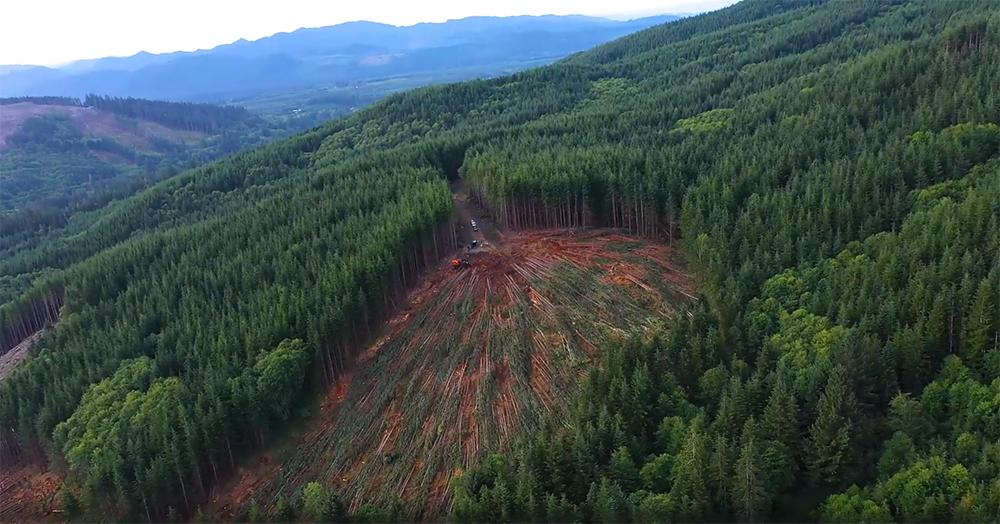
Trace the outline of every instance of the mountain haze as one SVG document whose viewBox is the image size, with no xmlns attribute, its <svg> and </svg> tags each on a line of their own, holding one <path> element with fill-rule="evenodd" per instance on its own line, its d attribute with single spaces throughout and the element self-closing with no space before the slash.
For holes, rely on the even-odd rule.
<svg viewBox="0 0 1000 524">
<path fill-rule="evenodd" d="M 0 70 L 0 89 L 5 97 L 53 95 L 81 97 L 90 94 L 184 101 L 218 101 L 328 85 L 353 85 L 386 78 L 433 74 L 451 70 L 465 70 L 464 78 L 492 74 L 547 63 L 641 29 L 680 18 L 667 15 L 620 22 L 591 16 L 552 16 L 478 17 L 401 27 L 372 22 L 353 22 L 318 28 L 305 28 L 252 41 L 241 40 L 207 50 L 159 54 L 141 53 L 131 56 L 78 61 L 59 68 L 3 66 Z"/>
<path fill-rule="evenodd" d="M 23 357 L 0 380 L 0 478 L 7 521 L 119 518 L 132 521 L 345 522 L 1000 522 L 1000 6 L 995 0 L 745 0 L 726 9 L 647 29 L 554 63 L 508 76 L 426 87 L 394 95 L 308 131 L 175 175 L 137 194 L 53 226 L 0 237 L 0 357 Z"/>
</svg>

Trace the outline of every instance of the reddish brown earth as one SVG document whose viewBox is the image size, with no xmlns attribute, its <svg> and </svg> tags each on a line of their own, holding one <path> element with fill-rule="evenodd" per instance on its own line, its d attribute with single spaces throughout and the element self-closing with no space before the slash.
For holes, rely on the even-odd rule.
<svg viewBox="0 0 1000 524">
<path fill-rule="evenodd" d="M 482 213 L 457 197 L 460 218 L 477 217 L 485 246 L 472 252 L 469 269 L 451 270 L 447 260 L 424 276 L 355 365 L 324 398 L 303 433 L 270 442 L 267 448 L 239 462 L 236 469 L 220 476 L 202 510 L 213 519 L 231 522 L 253 502 L 267 514 L 280 496 L 290 497 L 308 482 L 315 480 L 334 488 L 352 512 L 366 503 L 382 506 L 402 498 L 411 518 L 438 519 L 450 506 L 449 484 L 490 451 L 500 450 L 545 417 L 554 421 L 601 344 L 628 334 L 642 336 L 664 319 L 684 311 L 693 299 L 691 281 L 677 252 L 670 247 L 641 241 L 615 232 L 557 230 L 500 235 Z M 54 498 L 61 479 L 35 465 L 27 464 L 0 473 L 0 522 L 58 520 Z"/>
<path fill-rule="evenodd" d="M 219 521 L 231 521 L 236 518 L 240 509 L 246 507 L 262 485 L 272 481 L 281 472 L 281 463 L 274 461 L 267 452 L 260 452 L 241 463 L 235 471 L 223 475 L 210 492 L 208 503 L 211 513 Z M 326 394 L 319 407 L 319 417 L 326 418 L 335 416 L 343 402 L 351 382 L 351 375 L 343 376 L 339 383 Z M 316 439 L 316 428 L 312 427 L 307 433 L 291 439 L 294 446 L 303 445 Z"/>
<path fill-rule="evenodd" d="M 537 424 L 543 415 L 557 413 L 585 372 L 585 365 L 604 341 L 630 333 L 641 335 L 648 326 L 682 311 L 693 298 L 690 280 L 675 250 L 608 231 L 555 230 L 502 235 L 471 253 L 469 269 L 452 270 L 446 262 L 426 276 L 408 296 L 408 303 L 387 324 L 382 333 L 357 360 L 354 371 L 328 396 L 320 413 L 312 418 L 305 434 L 282 446 L 285 452 L 272 454 L 273 463 L 264 468 L 249 468 L 238 485 L 222 489 L 209 514 L 221 520 L 233 519 L 233 508 L 255 499 L 260 508 L 272 507 L 279 496 L 292 497 L 295 491 L 314 479 L 335 489 L 352 512 L 367 502 L 381 507 L 400 497 L 415 518 L 438 518 L 450 505 L 449 483 L 490 451 L 498 450 Z M 463 221 L 471 215 L 463 200 L 456 199 Z M 483 233 L 486 223 L 480 214 L 476 219 Z"/>
<path fill-rule="evenodd" d="M 26 460 L 16 464 L 4 464 L 0 471 L 0 522 L 65 522 L 65 517 L 59 509 L 55 497 L 63 479 L 32 461 Z"/>
<path fill-rule="evenodd" d="M 149 138 L 156 137 L 178 143 L 192 143 L 206 136 L 199 132 L 174 130 L 150 121 L 138 120 L 135 127 L 123 122 L 115 114 L 89 107 L 43 105 L 26 102 L 0 106 L 0 151 L 7 147 L 7 138 L 18 131 L 23 123 L 30 118 L 46 114 L 56 114 L 70 118 L 87 137 L 107 137 L 124 144 L 143 150 L 152 149 Z"/>
<path fill-rule="evenodd" d="M 33 344 L 44 334 L 44 330 L 40 330 L 27 338 L 6 353 L 0 355 L 0 381 L 2 381 L 8 372 L 22 360 L 28 353 Z"/>
</svg>

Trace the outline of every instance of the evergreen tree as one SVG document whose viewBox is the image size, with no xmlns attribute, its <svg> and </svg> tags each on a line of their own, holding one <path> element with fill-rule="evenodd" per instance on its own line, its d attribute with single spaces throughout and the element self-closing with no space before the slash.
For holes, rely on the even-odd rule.
<svg viewBox="0 0 1000 524">
<path fill-rule="evenodd" d="M 751 417 L 745 424 L 742 437 L 739 457 L 735 464 L 732 484 L 733 500 L 733 505 L 738 515 L 749 522 L 757 521 L 766 514 L 769 504 L 767 495 L 768 491 L 767 478 L 761 457 L 761 449 L 758 443 L 756 421 Z"/>
<path fill-rule="evenodd" d="M 707 447 L 704 435 L 697 422 L 691 426 L 681 450 L 674 462 L 672 484 L 670 495 L 676 505 L 679 519 L 690 521 L 704 519 L 710 506 L 710 501 L 706 478 L 708 459 Z"/>
<path fill-rule="evenodd" d="M 772 499 L 792 486 L 798 472 L 795 452 L 802 440 L 797 427 L 798 407 L 782 374 L 776 373 L 773 387 L 759 424 L 759 432 L 766 440 L 757 444 L 763 451 L 763 464 L 768 481 L 769 495 Z"/>
<path fill-rule="evenodd" d="M 607 477 L 603 477 L 600 482 L 593 484 L 587 498 L 587 504 L 593 523 L 613 523 L 625 521 L 626 515 L 625 501 L 621 488 Z"/>
<path fill-rule="evenodd" d="M 470 521 L 547 519 L 723 520 L 746 519 L 886 521 L 1000 521 L 997 381 L 1000 370 L 998 290 L 1000 171 L 1000 44 L 995 1 L 781 2 L 746 0 L 729 8 L 654 28 L 549 66 L 508 76 L 407 92 L 299 135 L 211 162 L 216 152 L 241 145 L 237 132 L 219 135 L 211 154 L 147 159 L 108 142 L 88 139 L 66 119 L 35 119 L 12 133 L 0 161 L 0 204 L 18 207 L 0 217 L 0 354 L 41 333 L 26 357 L 0 380 L 0 461 L 7 464 L 45 449 L 93 515 L 152 521 L 192 512 L 252 450 L 275 444 L 306 398 L 355 373 L 334 422 L 260 489 L 262 497 L 289 496 L 311 479 L 330 486 L 337 468 L 314 470 L 314 456 L 346 464 L 364 452 L 369 458 L 345 488 L 398 522 L 447 507 L 448 494 L 435 490 L 456 465 L 433 457 L 459 457 L 468 479 L 453 486 L 455 515 Z M 455 248 L 453 181 L 504 231 L 607 226 L 648 241 L 642 248 L 601 233 L 610 248 L 647 260 L 594 272 L 557 264 L 544 272 L 580 274 L 580 293 L 531 296 L 544 312 L 555 299 L 577 302 L 523 332 L 505 321 L 537 313 L 510 307 L 479 318 L 503 343 L 451 343 L 449 327 L 419 313 L 410 316 L 430 335 L 418 351 L 395 332 L 374 358 L 357 358 L 427 268 Z M 94 152 L 130 156 L 138 171 L 193 167 L 156 184 L 144 179 L 122 193 L 88 195 L 66 213 L 64 201 L 24 210 L 11 193 L 24 165 L 75 191 L 92 172 Z M 226 128 L 244 112 L 184 106 L 187 110 L 155 117 L 182 127 Z M 613 299 L 637 291 L 625 278 L 588 289 L 601 272 L 643 277 L 661 296 L 646 306 Z M 116 114 L 147 116 L 165 105 L 102 97 L 91 101 Z M 693 268 L 688 276 L 651 264 L 662 239 Z M 540 358 L 549 326 L 576 330 L 557 359 Z M 31 142 L 74 161 L 70 166 L 30 165 Z M 566 232 L 546 240 L 581 267 L 592 253 L 564 249 Z M 406 412 L 400 431 L 380 432 L 391 409 Z M 529 255 L 509 276 L 515 287 L 538 263 Z M 422 469 L 383 451 L 424 453 Z M 435 366 L 398 357 L 404 346 Z M 563 390 L 580 373 L 588 377 L 580 391 Z M 579 316 L 583 303 L 594 304 L 594 324 Z M 469 395 L 476 396 L 474 429 L 467 422 Z M 610 316 L 633 321 L 604 330 Z M 741 471 L 760 482 L 735 484 Z M 532 430 L 554 421 L 548 435 Z"/>
<path fill-rule="evenodd" d="M 730 493 L 733 488 L 733 460 L 731 456 L 729 440 L 723 435 L 716 435 L 708 464 L 708 473 L 707 477 L 712 495 L 713 509 L 723 514 L 728 514 L 730 506 Z"/>
<path fill-rule="evenodd" d="M 674 462 L 674 457 L 668 454 L 661 454 L 648 461 L 642 468 L 640 472 L 643 488 L 655 494 L 662 493 L 668 493 L 671 488 L 671 473 Z"/>
<path fill-rule="evenodd" d="M 629 451 L 627 447 L 619 447 L 612 455 L 610 464 L 608 470 L 608 478 L 622 488 L 623 491 L 630 492 L 634 490 L 638 486 L 639 480 L 639 472 L 636 468 Z"/>
<path fill-rule="evenodd" d="M 984 364 L 984 357 L 992 350 L 997 349 L 998 332 L 1000 332 L 1000 319 L 997 314 L 1000 309 L 1000 291 L 996 282 L 1000 275 L 995 269 L 989 277 L 981 281 L 970 309 L 965 329 L 967 333 L 963 338 L 965 342 L 962 348 L 961 355 L 964 362 L 971 367 L 978 368 Z"/>
<path fill-rule="evenodd" d="M 316 482 L 311 482 L 303 489 L 303 507 L 305 515 L 309 518 L 318 523 L 343 522 L 344 514 L 344 508 L 332 492 L 323 486 Z"/>
<path fill-rule="evenodd" d="M 829 484 L 837 484 L 848 477 L 853 466 L 853 444 L 852 440 L 854 425 L 852 418 L 855 401 L 852 393 L 848 388 L 843 368 L 838 367 L 833 370 L 817 406 L 817 417 L 809 429 L 808 456 L 808 469 L 813 480 L 818 483 Z"/>
</svg>

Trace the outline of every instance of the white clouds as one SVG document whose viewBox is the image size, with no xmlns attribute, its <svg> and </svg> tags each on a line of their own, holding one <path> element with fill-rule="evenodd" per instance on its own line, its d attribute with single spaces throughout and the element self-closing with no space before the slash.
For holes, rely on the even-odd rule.
<svg viewBox="0 0 1000 524">
<path fill-rule="evenodd" d="M 731 4 L 737 0 L 620 0 L 612 2 L 588 0 L 505 0 L 497 2 L 442 0 L 411 1 L 401 0 L 283 0 L 263 2 L 228 0 L 93 0 L 89 1 L 51 0 L 10 1 L 0 11 L 0 64 L 56 64 L 78 59 L 130 55 L 143 50 L 155 53 L 209 48 L 243 38 L 253 40 L 279 32 L 292 31 L 301 27 L 317 27 L 355 20 L 370 20 L 398 25 L 409 25 L 420 22 L 436 22 L 476 15 L 508 16 L 513 15 L 582 14 L 623 18 L 663 13 L 691 13 L 715 9 Z"/>
</svg>

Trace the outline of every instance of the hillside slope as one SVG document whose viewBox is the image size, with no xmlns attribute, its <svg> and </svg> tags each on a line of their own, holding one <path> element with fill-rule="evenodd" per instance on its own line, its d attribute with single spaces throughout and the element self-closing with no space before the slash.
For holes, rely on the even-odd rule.
<svg viewBox="0 0 1000 524">
<path fill-rule="evenodd" d="M 470 458 L 451 486 L 451 518 L 462 521 L 680 521 L 729 520 L 862 521 L 996 521 L 1000 516 L 1000 303 L 1000 130 L 1000 11 L 994 1 L 744 1 L 730 8 L 641 32 L 547 67 L 511 76 L 408 91 L 309 132 L 184 173 L 50 233 L 44 242 L 0 261 L 0 277 L 30 274 L 27 291 L 0 308 L 4 349 L 51 323 L 56 324 L 0 386 L 0 419 L 16 421 L 0 442 L 5 457 L 43 456 L 42 449 L 66 461 L 71 486 L 91 515 L 117 513 L 155 520 L 197 511 L 244 458 L 280 439 L 312 393 L 334 389 L 424 272 L 455 249 L 455 208 L 447 180 L 459 178 L 505 234 L 529 234 L 537 229 L 610 227 L 648 241 L 680 241 L 698 285 L 696 305 L 651 334 L 603 344 L 563 405 L 563 413 Z M 330 519 L 346 506 L 370 520 L 440 519 L 403 489 L 399 513 L 377 514 L 358 486 L 311 473 L 318 483 L 265 482 L 252 518 Z M 370 392 L 384 400 L 408 380 L 395 368 Z M 336 441 L 322 471 L 338 472 L 347 456 Z M 430 344 L 426 349 L 460 360 L 462 348 Z M 394 427 L 392 411 L 369 427 Z M 397 445 L 419 446 L 409 433 Z"/>
<path fill-rule="evenodd" d="M 203 101 L 216 102 L 238 98 L 244 99 L 330 85 L 349 85 L 353 87 L 386 78 L 437 75 L 462 71 L 461 79 L 541 65 L 651 26 L 680 18 L 667 15 L 621 22 L 588 16 L 477 17 L 400 27 L 370 22 L 353 22 L 318 28 L 305 28 L 252 41 L 241 40 L 206 50 L 160 54 L 140 53 L 130 57 L 113 57 L 75 62 L 57 69 L 44 67 L 20 68 L 0 73 L 4 96 L 55 95 L 82 97 L 90 93 L 183 101 Z"/>
<path fill-rule="evenodd" d="M 103 191 L 128 194 L 122 187 L 131 187 L 132 191 L 188 168 L 263 142 L 289 132 L 276 123 L 265 121 L 242 108 L 90 96 L 83 100 L 53 97 L 37 98 L 9 98 L 0 100 L 0 213 L 33 206 L 62 208 Z"/>
<path fill-rule="evenodd" d="M 443 514 L 450 500 L 449 481 L 477 462 L 485 450 L 499 450 L 562 411 L 578 380 L 609 340 L 632 336 L 644 338 L 689 305 L 689 282 L 672 250 L 610 232 L 584 233 L 565 230 L 542 233 L 507 234 L 472 251 L 470 268 L 456 271 L 444 263 L 420 283 L 375 341 L 364 350 L 319 407 L 302 435 L 270 447 L 263 466 L 238 475 L 231 486 L 222 485 L 211 496 L 213 516 L 227 521 L 249 512 L 251 507 L 266 508 L 314 480 L 339 489 L 350 513 L 390 507 L 401 498 L 413 506 L 406 516 L 432 518 Z"/>
</svg>

